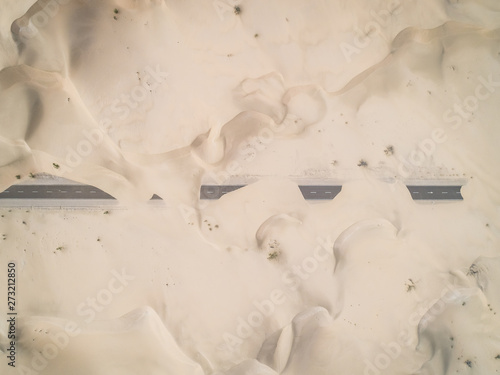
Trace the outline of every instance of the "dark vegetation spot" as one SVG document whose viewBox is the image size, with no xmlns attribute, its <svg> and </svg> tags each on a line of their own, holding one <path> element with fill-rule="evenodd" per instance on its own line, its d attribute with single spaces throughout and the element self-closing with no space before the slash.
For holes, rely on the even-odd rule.
<svg viewBox="0 0 500 375">
<path fill-rule="evenodd" d="M 478 268 L 476 264 L 472 264 L 469 269 L 467 273 L 468 276 L 473 275 L 475 275 L 479 273 L 479 272 Z"/>
<path fill-rule="evenodd" d="M 279 254 L 277 251 L 275 251 L 273 252 L 268 254 L 268 255 L 267 259 L 269 260 L 273 260 L 277 258 Z"/>
<path fill-rule="evenodd" d="M 235 15 L 239 15 L 241 12 L 241 7 L 238 5 L 237 4 L 234 8 L 234 13 Z"/>
<path fill-rule="evenodd" d="M 407 292 L 411 292 L 410 291 L 415 289 L 416 287 L 416 286 L 413 280 L 412 279 L 408 279 L 409 282 L 405 284 L 407 288 Z"/>
<path fill-rule="evenodd" d="M 361 159 L 358 163 L 357 165 L 360 167 L 367 167 L 368 165 L 368 164 L 365 160 Z"/>
</svg>

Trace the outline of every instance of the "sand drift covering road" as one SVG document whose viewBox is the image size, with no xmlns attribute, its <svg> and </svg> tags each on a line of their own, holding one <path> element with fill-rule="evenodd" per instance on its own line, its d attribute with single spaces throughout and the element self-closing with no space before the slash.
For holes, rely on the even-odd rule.
<svg viewBox="0 0 500 375">
<path fill-rule="evenodd" d="M 44 375 L 211 375 L 494 374 L 500 371 L 500 127 L 500 4 L 494 0 L 311 0 L 184 0 L 2 0 L 0 10 L 0 192 L 18 186 L 49 190 L 47 175 L 67 179 L 75 196 L 87 186 L 117 203 L 64 208 L 15 205 L 0 208 L 0 374 Z M 203 197 L 203 188 L 246 185 L 232 191 L 215 190 Z M 460 199 L 417 199 L 422 195 L 456 194 Z M 336 194 L 330 199 L 312 199 L 303 193 L 311 194 Z"/>
</svg>

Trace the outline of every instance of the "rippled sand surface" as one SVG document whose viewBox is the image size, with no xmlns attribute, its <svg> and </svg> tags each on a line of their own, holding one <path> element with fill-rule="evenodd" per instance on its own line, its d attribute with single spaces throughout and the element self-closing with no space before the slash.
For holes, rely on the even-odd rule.
<svg viewBox="0 0 500 375">
<path fill-rule="evenodd" d="M 2 0 L 0 15 L 0 191 L 16 183 L 45 182 L 50 175 L 94 186 L 117 198 L 118 203 L 84 208 L 0 207 L 0 315 L 0 374 L 81 375 L 264 375 L 494 374 L 500 371 L 500 126 L 500 4 L 495 0 L 405 0 L 383 1 L 353 0 L 239 0 L 114 0 Z M 413 201 L 405 184 L 436 184 L 463 184 L 461 201 Z M 344 186 L 334 200 L 305 201 L 297 184 L 334 184 Z M 201 184 L 247 184 L 217 200 L 199 200 Z M 9 306 L 10 274 L 15 274 L 15 310 Z M 147 202 L 154 193 L 164 201 Z"/>
</svg>

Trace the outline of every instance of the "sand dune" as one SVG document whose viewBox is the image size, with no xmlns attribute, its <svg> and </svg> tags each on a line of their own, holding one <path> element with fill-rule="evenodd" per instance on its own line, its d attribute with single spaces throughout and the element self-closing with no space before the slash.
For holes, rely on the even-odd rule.
<svg viewBox="0 0 500 375">
<path fill-rule="evenodd" d="M 115 208 L 70 209 L 1 208 L 0 227 L 2 268 L 16 262 L 16 309 L 15 369 L 12 364 L 12 329 L 6 303 L 0 330 L 1 374 L 57 375 L 62 374 L 291 375 L 350 374 L 492 374 L 500 369 L 499 322 L 499 209 L 500 199 L 498 105 L 500 98 L 500 6 L 495 0 L 307 1 L 261 1 L 59 0 L 3 1 L 0 17 L 0 185 L 2 191 L 17 182 L 37 182 L 36 173 L 44 173 L 95 186 L 119 199 Z M 405 186 L 408 181 L 422 183 L 463 181 L 463 202 L 414 202 Z M 334 200 L 323 202 L 305 202 L 297 184 L 324 184 L 334 181 L 344 187 Z M 201 183 L 248 185 L 214 201 L 198 199 Z M 157 205 L 146 203 L 154 193 L 164 199 Z M 7 294 L 8 277 L 2 272 L 1 289 Z"/>
</svg>

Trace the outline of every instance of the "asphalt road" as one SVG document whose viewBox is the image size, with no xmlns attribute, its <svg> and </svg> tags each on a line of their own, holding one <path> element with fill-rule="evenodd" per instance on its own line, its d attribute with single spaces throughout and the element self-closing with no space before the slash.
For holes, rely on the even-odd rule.
<svg viewBox="0 0 500 375">
<path fill-rule="evenodd" d="M 407 186 L 413 199 L 416 200 L 463 200 L 461 193 L 461 186 Z"/>
<path fill-rule="evenodd" d="M 114 200 L 115 198 L 109 194 L 95 187 L 88 185 L 52 185 L 48 184 L 40 185 L 33 185 L 14 185 L 9 188 L 0 194 L 0 199 L 55 199 L 59 200 L 90 199 L 101 199 Z M 162 199 L 155 194 L 151 199 Z"/>
<path fill-rule="evenodd" d="M 460 191 L 461 186 L 443 186 L 439 185 L 431 186 L 407 186 L 413 199 L 416 200 L 462 200 L 463 198 Z M 338 185 L 299 185 L 300 190 L 305 199 L 312 200 L 324 200 L 333 199 L 341 190 L 342 186 Z M 218 199 L 225 194 L 243 187 L 245 185 L 226 185 L 222 186 L 216 185 L 202 185 L 200 191 L 200 199 Z"/>
<path fill-rule="evenodd" d="M 0 199 L 114 199 L 112 196 L 105 192 L 92 186 L 86 185 L 14 185 L 9 188 L 0 194 Z"/>
<path fill-rule="evenodd" d="M 33 200 L 42 199 L 55 199 L 60 200 L 97 199 L 114 200 L 115 198 L 109 194 L 97 188 L 87 185 L 14 185 L 9 188 L 0 194 L 0 199 L 29 199 Z M 445 186 L 437 185 L 435 186 L 407 186 L 413 199 L 416 200 L 463 200 L 460 190 L 462 186 Z M 300 185 L 299 188 L 305 199 L 314 200 L 325 200 L 332 199 L 340 192 L 342 187 L 339 185 L 334 186 L 316 185 Z M 225 194 L 243 187 L 245 185 L 202 185 L 200 191 L 200 199 L 218 199 Z M 155 195 L 151 199 L 153 200 L 162 199 Z"/>
</svg>

